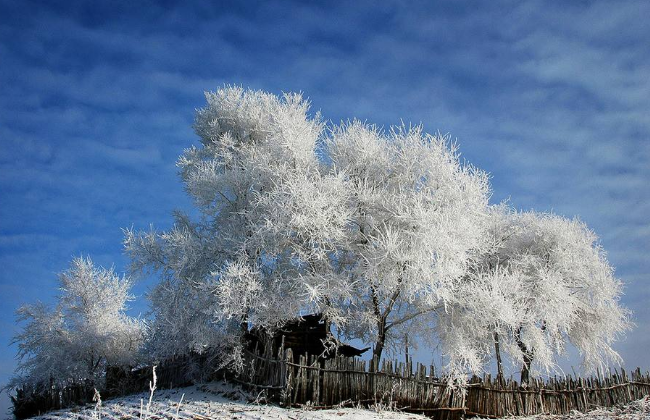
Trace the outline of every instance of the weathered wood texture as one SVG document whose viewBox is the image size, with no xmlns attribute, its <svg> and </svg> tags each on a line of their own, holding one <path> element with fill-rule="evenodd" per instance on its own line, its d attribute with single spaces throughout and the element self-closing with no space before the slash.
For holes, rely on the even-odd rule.
<svg viewBox="0 0 650 420">
<path fill-rule="evenodd" d="M 30 387 L 23 387 L 15 390 L 16 395 L 11 397 L 13 405 L 13 413 L 17 419 L 22 419 L 33 416 L 42 414 L 48 411 L 69 407 L 73 405 L 82 404 L 92 401 L 95 389 L 87 384 L 72 384 L 62 389 L 58 388 L 53 385 L 40 385 L 34 388 Z"/>
<path fill-rule="evenodd" d="M 515 415 L 554 414 L 567 414 L 574 410 L 584 412 L 600 407 L 610 407 L 627 403 L 650 395 L 650 374 L 642 374 L 638 369 L 628 374 L 624 370 L 611 372 L 607 375 L 594 378 L 551 378 L 546 381 L 532 379 L 527 387 L 522 389 L 516 381 L 508 381 L 501 383 L 488 377 L 483 379 L 473 378 L 467 386 L 466 413 L 486 416 L 499 417 Z"/>
<path fill-rule="evenodd" d="M 371 348 L 358 349 L 348 344 L 340 342 L 332 335 L 330 325 L 321 314 L 307 315 L 285 322 L 283 326 L 270 334 L 263 328 L 255 327 L 245 333 L 246 350 L 252 352 L 262 352 L 266 353 L 270 351 L 277 356 L 280 348 L 292 349 L 295 360 L 303 354 L 319 355 L 321 359 L 327 359 L 339 356 L 353 357 L 360 356 Z"/>
<path fill-rule="evenodd" d="M 459 384 L 444 378 L 437 378 L 432 367 L 416 364 L 385 360 L 375 369 L 371 362 L 341 357 L 324 361 L 312 356 L 302 354 L 296 364 L 289 348 L 284 354 L 284 360 L 266 360 L 260 356 L 253 357 L 248 365 L 253 369 L 246 384 L 276 391 L 276 400 L 286 406 L 310 405 L 316 409 L 344 405 L 382 405 L 416 413 L 423 413 L 434 418 L 446 420 L 458 419 L 467 416 L 500 417 L 516 415 L 555 414 L 565 414 L 575 410 L 584 412 L 597 407 L 608 407 L 627 403 L 650 394 L 650 374 L 642 375 L 639 369 L 629 374 L 622 370 L 611 372 L 598 378 L 551 378 L 545 381 L 533 379 L 524 389 L 514 380 L 500 381 L 487 376 L 481 378 L 475 377 L 465 384 Z"/>
<path fill-rule="evenodd" d="M 215 370 L 213 358 L 205 354 L 189 356 L 167 360 L 156 367 L 158 388 L 176 387 L 194 382 L 225 378 L 259 391 L 265 390 L 268 399 L 286 406 L 308 405 L 317 408 L 351 405 L 379 405 L 427 415 L 440 420 L 456 420 L 466 416 L 499 417 L 518 415 L 551 414 L 565 414 L 575 410 L 584 412 L 597 407 L 609 407 L 640 399 L 650 394 L 650 374 L 641 374 L 639 369 L 630 373 L 614 371 L 596 378 L 552 378 L 546 381 L 534 380 L 524 389 L 514 380 L 501 381 L 488 375 L 482 378 L 473 377 L 467 384 L 459 384 L 437 376 L 432 366 L 386 360 L 377 366 L 375 362 L 343 357 L 325 360 L 309 355 L 294 355 L 292 350 L 280 345 L 281 359 L 269 351 L 259 354 L 246 351 L 244 355 L 244 368 L 238 372 Z M 59 389 L 51 385 L 35 389 L 19 389 L 14 400 L 15 417 L 23 418 L 50 410 L 91 402 L 94 391 L 92 384 L 81 384 Z M 107 377 L 107 385 L 101 396 L 116 395 L 146 390 L 152 378 L 152 367 L 133 370 L 113 371 Z"/>
</svg>

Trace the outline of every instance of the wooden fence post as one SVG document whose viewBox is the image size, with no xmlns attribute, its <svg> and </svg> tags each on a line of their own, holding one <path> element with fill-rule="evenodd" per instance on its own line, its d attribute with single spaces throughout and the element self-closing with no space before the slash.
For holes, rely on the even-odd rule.
<svg viewBox="0 0 650 420">
<path fill-rule="evenodd" d="M 292 365 L 293 359 L 293 353 L 290 347 L 286 352 L 284 359 L 284 364 L 286 368 L 285 382 L 284 391 L 285 406 L 290 407 L 292 403 L 293 381 L 293 373 L 294 369 Z"/>
</svg>

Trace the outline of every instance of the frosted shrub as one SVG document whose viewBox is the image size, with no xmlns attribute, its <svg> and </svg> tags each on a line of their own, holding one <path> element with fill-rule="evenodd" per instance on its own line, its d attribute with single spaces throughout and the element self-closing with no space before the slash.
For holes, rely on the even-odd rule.
<svg viewBox="0 0 650 420">
<path fill-rule="evenodd" d="M 24 323 L 22 330 L 14 339 L 18 345 L 20 362 L 17 370 L 20 375 L 12 380 L 12 386 L 31 385 L 53 382 L 61 386 L 71 383 L 89 382 L 101 386 L 107 365 L 126 366 L 134 363 L 143 340 L 143 324 L 140 320 L 129 317 L 125 314 L 126 304 L 133 297 L 128 293 L 132 283 L 128 277 L 119 277 L 112 269 L 96 268 L 89 258 L 77 258 L 72 261 L 71 268 L 59 275 L 60 291 L 56 304 L 52 309 L 41 303 L 21 307 L 18 311 L 18 319 Z"/>
</svg>

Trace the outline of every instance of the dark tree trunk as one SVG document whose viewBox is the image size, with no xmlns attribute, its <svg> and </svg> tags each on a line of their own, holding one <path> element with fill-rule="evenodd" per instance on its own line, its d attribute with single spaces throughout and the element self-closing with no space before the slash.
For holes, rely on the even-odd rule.
<svg viewBox="0 0 650 420">
<path fill-rule="evenodd" d="M 379 363 L 381 359 L 385 343 L 386 337 L 386 323 L 384 319 L 380 319 L 378 322 L 378 334 L 376 342 L 373 351 L 373 358 L 375 361 L 376 365 L 374 366 L 374 370 L 377 371 L 379 366 Z"/>
<path fill-rule="evenodd" d="M 373 285 L 371 285 L 371 295 L 374 313 L 377 318 L 378 336 L 373 353 L 376 365 L 374 367 L 377 371 L 384 347 L 388 328 L 387 324 L 387 320 L 399 296 L 401 291 L 400 287 L 403 279 L 399 277 L 397 287 L 393 292 L 386 306 L 382 312 L 381 310 L 377 293 Z"/>
<path fill-rule="evenodd" d="M 522 367 L 521 376 L 521 382 L 522 384 L 526 383 L 526 385 L 529 381 L 530 377 L 530 368 L 533 358 L 531 353 L 526 353 L 528 354 L 524 354 L 524 363 Z"/>
<path fill-rule="evenodd" d="M 517 344 L 519 348 L 522 352 L 524 361 L 522 368 L 520 381 L 522 385 L 528 383 L 530 378 L 530 369 L 533 359 L 533 349 L 528 349 L 521 339 L 521 328 L 518 328 L 515 333 L 515 339 Z"/>
<path fill-rule="evenodd" d="M 499 336 L 497 332 L 494 332 L 494 338 L 495 352 L 497 364 L 497 378 L 499 382 L 503 382 L 503 372 L 502 361 L 500 351 L 500 347 Z"/>
</svg>

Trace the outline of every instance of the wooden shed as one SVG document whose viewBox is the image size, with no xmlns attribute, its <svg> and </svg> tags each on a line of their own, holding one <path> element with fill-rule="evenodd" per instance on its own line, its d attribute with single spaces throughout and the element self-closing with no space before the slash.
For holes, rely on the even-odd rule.
<svg viewBox="0 0 650 420">
<path fill-rule="evenodd" d="M 328 324 L 321 314 L 313 314 L 303 316 L 287 322 L 271 335 L 261 328 L 252 328 L 245 336 L 249 350 L 268 354 L 269 350 L 273 356 L 277 356 L 282 345 L 286 349 L 291 348 L 295 358 L 302 354 L 319 355 L 323 360 L 335 357 L 337 355 L 348 357 L 359 356 L 371 348 L 360 349 L 337 340 L 330 331 Z M 270 343 L 271 349 L 266 348 Z"/>
</svg>

